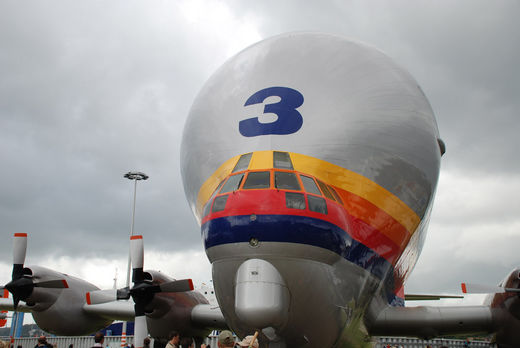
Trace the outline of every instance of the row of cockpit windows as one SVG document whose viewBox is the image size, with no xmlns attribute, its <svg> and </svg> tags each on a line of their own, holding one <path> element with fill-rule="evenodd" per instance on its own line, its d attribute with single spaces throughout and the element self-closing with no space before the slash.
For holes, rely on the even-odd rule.
<svg viewBox="0 0 520 348">
<path fill-rule="evenodd" d="M 282 190 L 287 190 L 302 191 L 299 178 L 305 191 L 312 194 L 320 195 L 337 202 L 343 204 L 341 199 L 335 190 L 330 186 L 321 181 L 305 175 L 292 172 L 278 171 L 274 170 L 274 188 Z M 239 190 L 260 189 L 267 189 L 271 188 L 271 171 L 253 171 L 248 173 L 241 173 L 230 176 L 227 181 L 223 181 L 214 192 L 221 194 Z M 219 189 L 222 185 L 222 189 Z"/>
<path fill-rule="evenodd" d="M 285 192 L 286 207 L 293 209 L 305 209 L 308 205 L 309 210 L 327 215 L 327 208 L 325 200 L 320 196 L 324 196 L 329 199 L 337 202 L 343 204 L 341 199 L 335 190 L 330 186 L 309 176 L 292 172 L 280 171 L 274 171 L 256 171 L 231 175 L 228 179 L 221 182 L 204 208 L 203 216 L 209 215 L 212 200 L 217 194 L 221 195 L 215 198 L 211 211 L 216 212 L 224 210 L 226 205 L 228 196 L 223 194 L 240 190 L 263 189 L 271 189 L 271 173 L 275 174 L 273 187 L 279 190 L 304 191 L 307 193 L 307 205 L 304 194 L 296 192 Z"/>
<path fill-rule="evenodd" d="M 248 153 L 240 156 L 240 157 L 232 171 L 232 175 L 226 180 L 223 180 L 214 192 L 204 208 L 203 216 L 208 215 L 210 211 L 215 212 L 224 210 L 226 206 L 228 195 L 223 194 L 240 190 L 263 189 L 267 189 L 271 188 L 271 173 L 274 173 L 274 180 L 273 187 L 279 190 L 306 191 L 307 195 L 297 192 L 285 192 L 286 204 L 287 208 L 304 210 L 308 206 L 309 210 L 327 215 L 327 207 L 326 202 L 321 196 L 337 202 L 343 204 L 342 200 L 334 189 L 321 181 L 305 175 L 292 172 L 282 171 L 255 171 L 244 173 L 249 167 L 253 153 Z M 290 170 L 295 170 L 289 153 L 277 151 L 273 151 L 273 167 L 277 169 Z M 217 194 L 221 195 L 215 198 Z"/>
</svg>

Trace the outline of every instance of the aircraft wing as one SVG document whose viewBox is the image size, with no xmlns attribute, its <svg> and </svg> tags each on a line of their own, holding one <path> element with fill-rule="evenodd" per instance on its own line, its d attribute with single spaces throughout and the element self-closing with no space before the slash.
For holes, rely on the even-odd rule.
<svg viewBox="0 0 520 348">
<path fill-rule="evenodd" d="M 135 315 L 133 302 L 129 301 L 113 301 L 97 304 L 85 304 L 83 308 L 85 312 L 91 314 L 113 320 L 133 321 Z M 227 329 L 228 327 L 222 314 L 220 308 L 207 304 L 198 304 L 192 308 L 191 317 L 192 323 L 200 327 L 206 327 L 214 329 Z"/>
<path fill-rule="evenodd" d="M 475 333 L 491 333 L 496 329 L 494 322 L 491 308 L 487 306 L 459 306 L 435 307 L 431 306 L 411 307 L 391 307 L 389 306 L 382 310 L 370 327 L 370 334 L 378 336 L 411 336 L 427 338 L 456 334 Z"/>
<path fill-rule="evenodd" d="M 14 311 L 13 299 L 9 298 L 0 298 L 0 310 Z M 23 312 L 31 312 L 31 310 L 29 306 L 27 306 L 25 302 L 21 301 L 20 302 L 17 307 L 16 311 Z"/>
<path fill-rule="evenodd" d="M 463 298 L 463 296 L 451 295 L 441 295 L 421 294 L 405 294 L 405 301 L 411 301 L 432 300 L 437 300 L 451 298 L 451 299 L 458 298 Z"/>
<path fill-rule="evenodd" d="M 134 307 L 134 303 L 130 301 L 112 301 L 98 304 L 85 304 L 82 309 L 87 313 L 91 314 L 111 320 L 134 321 L 135 316 Z"/>
</svg>

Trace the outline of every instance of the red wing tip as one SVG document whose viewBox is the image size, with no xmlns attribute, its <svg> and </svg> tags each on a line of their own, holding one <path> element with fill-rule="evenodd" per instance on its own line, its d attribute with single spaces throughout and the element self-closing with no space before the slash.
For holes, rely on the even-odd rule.
<svg viewBox="0 0 520 348">
<path fill-rule="evenodd" d="M 27 233 L 14 233 L 14 237 L 23 237 L 27 238 Z"/>
<path fill-rule="evenodd" d="M 466 284 L 465 283 L 461 283 L 462 292 L 464 293 L 468 293 L 467 292 Z"/>
<path fill-rule="evenodd" d="M 86 295 L 86 302 L 88 305 L 92 305 L 91 304 L 90 292 L 87 292 Z"/>
<path fill-rule="evenodd" d="M 188 279 L 190 290 L 194 290 L 194 287 L 192 279 Z"/>
<path fill-rule="evenodd" d="M 130 240 L 143 239 L 142 235 L 133 235 L 135 236 L 131 236 L 130 239 Z"/>
</svg>

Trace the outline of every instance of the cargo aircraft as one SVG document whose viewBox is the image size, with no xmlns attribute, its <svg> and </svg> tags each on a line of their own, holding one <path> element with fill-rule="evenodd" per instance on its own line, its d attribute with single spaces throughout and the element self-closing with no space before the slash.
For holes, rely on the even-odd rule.
<svg viewBox="0 0 520 348">
<path fill-rule="evenodd" d="M 338 36 L 318 33 L 289 33 L 262 41 L 233 56 L 210 78 L 195 100 L 184 128 L 181 152 L 181 169 L 186 197 L 200 225 L 203 243 L 210 262 L 218 306 L 210 305 L 188 280 L 175 281 L 156 271 L 143 271 L 143 237 L 132 236 L 133 287 L 116 290 L 102 290 L 82 280 L 38 266 L 24 267 L 27 235 L 15 233 L 13 279 L 6 287 L 15 299 L 2 299 L 0 308 L 30 311 L 40 328 L 61 335 L 82 335 L 101 329 L 115 319 L 136 319 L 136 347 L 140 346 L 146 332 L 161 340 L 173 329 L 195 337 L 204 337 L 209 329 L 229 327 L 241 338 L 258 330 L 261 347 L 370 347 L 372 335 L 431 337 L 456 334 L 493 333 L 500 347 L 517 347 L 520 340 L 519 268 L 512 271 L 498 288 L 482 289 L 468 284 L 465 288 L 491 292 L 485 305 L 460 307 L 405 307 L 404 285 L 419 256 L 426 234 L 439 175 L 441 157 L 445 151 L 430 104 L 415 80 L 384 53 L 370 46 Z"/>
</svg>

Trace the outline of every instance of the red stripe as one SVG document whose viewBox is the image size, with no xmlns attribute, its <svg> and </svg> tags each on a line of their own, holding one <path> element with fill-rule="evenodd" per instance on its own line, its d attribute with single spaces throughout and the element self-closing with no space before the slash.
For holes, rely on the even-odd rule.
<svg viewBox="0 0 520 348">
<path fill-rule="evenodd" d="M 14 233 L 14 237 L 27 237 L 27 233 Z"/>
<path fill-rule="evenodd" d="M 86 295 L 86 301 L 88 305 L 92 305 L 91 304 L 90 292 L 87 292 Z"/>
<path fill-rule="evenodd" d="M 190 288 L 190 290 L 194 290 L 194 287 L 192 279 L 188 279 Z"/>
<path fill-rule="evenodd" d="M 135 236 L 131 236 L 130 239 L 130 240 L 141 239 L 143 238 L 142 235 L 133 235 Z"/>
<path fill-rule="evenodd" d="M 6 298 L 8 298 L 9 294 L 8 290 L 6 289 L 4 289 L 3 297 Z"/>
<path fill-rule="evenodd" d="M 327 203 L 328 214 L 326 215 L 307 210 L 291 209 L 287 208 L 285 204 L 285 192 L 280 190 L 268 189 L 266 190 L 245 190 L 237 191 L 229 194 L 225 210 L 220 212 L 210 214 L 201 222 L 204 223 L 211 219 L 228 216 L 256 214 L 259 215 L 283 215 L 306 216 L 327 221 L 339 227 L 348 233 L 351 237 L 367 246 L 394 265 L 402 251 L 395 243 L 379 230 L 362 220 L 349 214 L 347 210 L 341 205 L 326 199 Z M 377 216 L 384 220 L 385 216 L 383 213 Z"/>
<path fill-rule="evenodd" d="M 62 279 L 62 280 L 64 287 L 65 288 L 69 288 L 67 281 L 64 279 Z"/>
<path fill-rule="evenodd" d="M 467 293 L 466 284 L 465 283 L 461 283 L 462 291 L 463 293 Z"/>
</svg>

